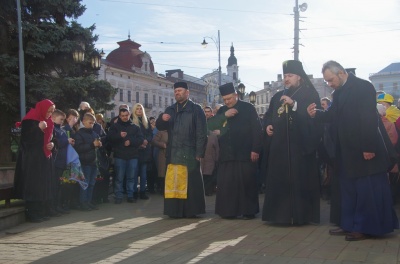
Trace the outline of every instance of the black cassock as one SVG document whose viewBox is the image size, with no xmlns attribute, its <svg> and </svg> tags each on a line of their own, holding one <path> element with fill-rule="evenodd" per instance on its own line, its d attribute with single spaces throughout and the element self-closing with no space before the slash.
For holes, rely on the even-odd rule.
<svg viewBox="0 0 400 264">
<path fill-rule="evenodd" d="M 43 151 L 44 139 L 43 131 L 39 128 L 39 120 L 22 120 L 21 139 L 16 166 L 14 181 L 14 191 L 13 198 L 18 199 L 23 199 L 28 202 L 43 202 L 51 199 L 51 182 L 53 178 L 53 157 L 48 158 L 47 159 Z"/>
<path fill-rule="evenodd" d="M 217 189 L 215 213 L 222 217 L 234 217 L 244 215 L 254 215 L 259 212 L 257 170 L 257 163 L 251 161 L 251 152 L 260 153 L 261 149 L 261 138 L 262 128 L 256 111 L 253 105 L 239 100 L 233 107 L 239 113 L 231 118 L 225 118 L 225 112 L 230 109 L 226 106 L 222 106 L 219 110 L 216 116 L 208 120 L 208 126 L 210 130 L 220 130 L 219 143 L 220 147 L 217 177 Z"/>
<path fill-rule="evenodd" d="M 273 125 L 273 136 L 269 138 L 270 142 L 268 153 L 267 168 L 265 198 L 263 208 L 262 220 L 272 223 L 283 224 L 296 224 L 319 223 L 320 219 L 320 199 L 318 166 L 316 156 L 316 151 L 320 138 L 322 132 L 321 125 L 316 125 L 307 113 L 307 107 L 312 103 L 320 104 L 319 96 L 314 87 L 303 85 L 296 88 L 286 89 L 275 94 L 272 98 L 265 118 L 266 122 L 266 126 Z M 287 95 L 297 102 L 297 110 L 293 111 L 289 105 L 283 113 L 279 114 L 278 109 L 282 106 L 280 99 L 282 95 Z"/>
</svg>

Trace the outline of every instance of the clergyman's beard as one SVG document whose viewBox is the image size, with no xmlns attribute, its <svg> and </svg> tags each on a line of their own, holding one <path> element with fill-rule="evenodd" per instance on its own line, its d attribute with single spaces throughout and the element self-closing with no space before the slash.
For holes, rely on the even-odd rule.
<svg viewBox="0 0 400 264">
<path fill-rule="evenodd" d="M 294 84 L 289 85 L 291 86 L 286 86 L 286 88 L 293 89 L 298 88 L 300 86 L 300 82 L 298 82 Z"/>
<path fill-rule="evenodd" d="M 178 103 L 181 103 L 187 100 L 187 98 L 181 97 L 177 97 L 179 98 L 175 98 Z"/>
</svg>

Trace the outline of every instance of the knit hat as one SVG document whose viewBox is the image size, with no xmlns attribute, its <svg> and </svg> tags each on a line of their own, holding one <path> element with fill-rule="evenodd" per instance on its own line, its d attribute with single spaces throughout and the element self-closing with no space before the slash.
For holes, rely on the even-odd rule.
<svg viewBox="0 0 400 264">
<path fill-rule="evenodd" d="M 394 101 L 394 97 L 392 95 L 388 94 L 380 94 L 379 96 L 378 94 L 377 101 L 378 102 L 386 102 L 392 104 Z"/>
</svg>

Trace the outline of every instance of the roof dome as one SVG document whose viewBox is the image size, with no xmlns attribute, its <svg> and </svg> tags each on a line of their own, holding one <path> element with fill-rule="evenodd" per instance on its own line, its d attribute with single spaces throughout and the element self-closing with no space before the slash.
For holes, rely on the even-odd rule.
<svg viewBox="0 0 400 264">
<path fill-rule="evenodd" d="M 234 55 L 234 51 L 233 42 L 230 49 L 230 53 L 231 52 L 229 59 L 228 57 L 228 66 L 237 65 L 237 60 L 235 56 Z"/>
<path fill-rule="evenodd" d="M 154 72 L 154 66 L 152 61 L 150 57 L 147 52 L 142 52 L 139 48 L 141 45 L 133 41 L 129 37 L 129 39 L 123 41 L 117 42 L 120 47 L 116 49 L 109 53 L 109 54 L 106 58 L 107 61 L 119 67 L 130 70 L 134 67 L 138 68 L 142 68 L 143 64 L 143 56 L 147 56 L 150 62 L 149 68 L 150 72 Z"/>
</svg>

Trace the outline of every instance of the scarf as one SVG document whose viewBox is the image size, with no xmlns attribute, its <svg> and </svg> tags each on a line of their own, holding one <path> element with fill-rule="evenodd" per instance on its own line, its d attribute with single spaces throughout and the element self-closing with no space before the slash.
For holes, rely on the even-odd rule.
<svg viewBox="0 0 400 264">
<path fill-rule="evenodd" d="M 47 123 L 47 127 L 43 130 L 44 132 L 44 141 L 43 150 L 46 157 L 48 158 L 50 157 L 52 153 L 51 151 L 47 149 L 47 144 L 51 142 L 53 132 L 54 124 L 51 118 L 51 115 L 50 117 L 46 119 L 46 115 L 48 110 L 54 103 L 51 101 L 47 99 L 37 102 L 35 108 L 32 108 L 26 115 L 23 119 L 24 120 L 29 120 L 44 121 Z"/>
</svg>

